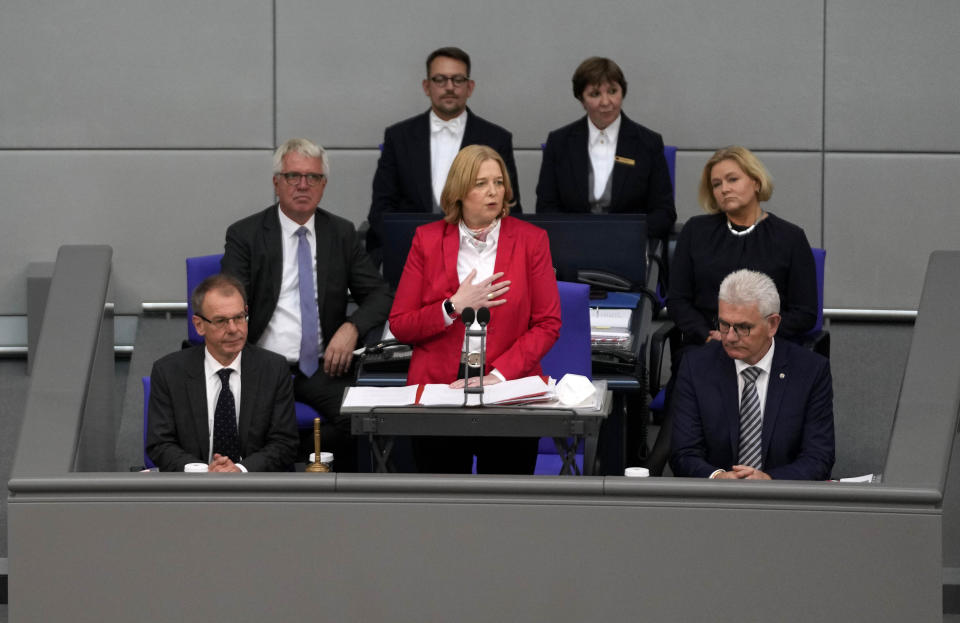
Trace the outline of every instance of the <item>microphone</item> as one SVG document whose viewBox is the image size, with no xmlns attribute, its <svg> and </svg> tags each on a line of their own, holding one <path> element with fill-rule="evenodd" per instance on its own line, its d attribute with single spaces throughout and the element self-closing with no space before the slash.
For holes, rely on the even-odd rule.
<svg viewBox="0 0 960 623">
<path fill-rule="evenodd" d="M 476 315 L 476 319 L 479 324 L 484 329 L 489 322 L 491 316 L 489 308 L 485 307 L 482 307 L 477 310 Z"/>
<path fill-rule="evenodd" d="M 470 307 L 465 307 L 461 313 L 461 318 L 464 324 L 469 328 L 473 323 L 476 317 L 476 313 L 474 309 Z"/>
</svg>

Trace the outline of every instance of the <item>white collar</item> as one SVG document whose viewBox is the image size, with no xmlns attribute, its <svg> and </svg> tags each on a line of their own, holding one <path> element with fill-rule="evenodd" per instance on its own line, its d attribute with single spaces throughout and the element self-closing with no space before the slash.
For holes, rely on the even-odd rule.
<svg viewBox="0 0 960 623">
<path fill-rule="evenodd" d="M 749 364 L 741 360 L 735 360 L 736 370 L 739 376 L 743 370 L 752 367 L 758 367 L 769 375 L 772 368 L 772 361 L 775 348 L 775 338 L 772 339 L 770 347 L 765 355 L 754 365 Z"/>
<path fill-rule="evenodd" d="M 502 222 L 502 218 L 497 218 L 493 227 L 487 235 L 487 242 L 488 244 L 497 242 L 500 228 Z M 472 239 L 473 237 L 470 231 L 470 228 L 466 226 L 462 218 L 459 224 L 459 229 L 461 237 L 462 238 L 466 237 Z"/>
<path fill-rule="evenodd" d="M 301 225 L 291 219 L 280 209 L 278 204 L 278 210 L 281 229 L 283 237 L 292 237 L 301 226 Z M 303 226 L 307 228 L 309 234 L 315 234 L 314 224 L 316 213 L 314 212 Z"/>
<path fill-rule="evenodd" d="M 454 135 L 462 136 L 465 130 L 467 119 L 467 108 L 458 116 L 448 120 L 441 119 L 432 109 L 429 112 L 429 118 L 431 133 L 436 132 L 445 127 L 449 129 Z"/>
<path fill-rule="evenodd" d="M 233 370 L 239 375 L 241 372 L 241 366 L 242 350 L 230 364 L 225 366 L 215 359 L 206 346 L 204 348 L 204 365 L 205 377 L 209 378 L 217 374 L 218 371 L 224 368 L 229 368 Z"/>
<path fill-rule="evenodd" d="M 603 134 L 608 142 L 616 143 L 618 136 L 622 117 L 622 113 L 608 126 L 603 131 L 595 126 L 589 116 L 587 117 L 588 125 L 588 144 L 591 148 L 595 146 Z"/>
</svg>

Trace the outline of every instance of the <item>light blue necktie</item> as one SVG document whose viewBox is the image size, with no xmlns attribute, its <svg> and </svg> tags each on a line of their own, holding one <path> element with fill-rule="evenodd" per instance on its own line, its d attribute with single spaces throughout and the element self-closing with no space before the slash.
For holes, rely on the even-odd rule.
<svg viewBox="0 0 960 623">
<path fill-rule="evenodd" d="M 317 371 L 319 355 L 318 350 L 318 328 L 319 316 L 316 299 L 313 272 L 313 259 L 309 242 L 305 236 L 308 232 L 307 228 L 302 226 L 295 232 L 299 239 L 297 252 L 298 264 L 298 282 L 301 324 L 301 341 L 300 346 L 299 369 L 305 376 L 310 377 Z"/>
</svg>

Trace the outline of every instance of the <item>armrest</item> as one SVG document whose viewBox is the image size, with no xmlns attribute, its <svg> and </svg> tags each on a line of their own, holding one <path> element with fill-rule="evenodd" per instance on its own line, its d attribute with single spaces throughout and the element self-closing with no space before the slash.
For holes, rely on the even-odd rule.
<svg viewBox="0 0 960 623">
<path fill-rule="evenodd" d="M 662 385 L 661 379 L 662 371 L 664 347 L 669 339 L 671 346 L 671 353 L 673 349 L 674 340 L 680 338 L 680 329 L 671 321 L 667 321 L 651 335 L 649 363 L 650 383 L 649 390 L 651 397 L 655 397 Z"/>
</svg>

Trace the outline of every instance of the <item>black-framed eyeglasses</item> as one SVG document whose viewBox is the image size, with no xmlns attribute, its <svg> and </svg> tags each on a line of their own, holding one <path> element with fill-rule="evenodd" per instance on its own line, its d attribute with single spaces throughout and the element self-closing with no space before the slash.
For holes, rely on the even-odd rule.
<svg viewBox="0 0 960 623">
<path fill-rule="evenodd" d="M 439 74 L 430 77 L 429 80 L 435 85 L 439 87 L 445 86 L 448 82 L 452 82 L 455 87 L 460 87 L 469 81 L 469 77 L 461 74 L 450 76 Z"/>
<path fill-rule="evenodd" d="M 326 174 L 290 172 L 283 172 L 278 174 L 288 185 L 294 186 L 298 184 L 302 178 L 306 180 L 307 187 L 315 187 L 326 179 Z"/>
<path fill-rule="evenodd" d="M 248 320 L 248 315 L 245 313 L 233 317 L 221 318 L 216 318 L 211 320 L 198 313 L 193 314 L 219 330 L 227 328 L 230 322 L 234 322 L 236 326 L 244 325 Z"/>
<path fill-rule="evenodd" d="M 731 324 L 721 320 L 718 320 L 716 324 L 718 331 L 723 335 L 727 335 L 731 328 L 733 328 L 735 334 L 739 337 L 749 337 L 751 330 L 756 326 L 749 323 L 741 323 Z"/>
<path fill-rule="evenodd" d="M 717 319 L 715 327 L 723 335 L 727 335 L 732 327 L 737 336 L 741 338 L 748 337 L 752 329 L 756 327 L 757 325 L 749 323 L 739 323 L 733 324 Z M 771 314 L 764 317 L 765 320 L 774 314 Z"/>
</svg>

